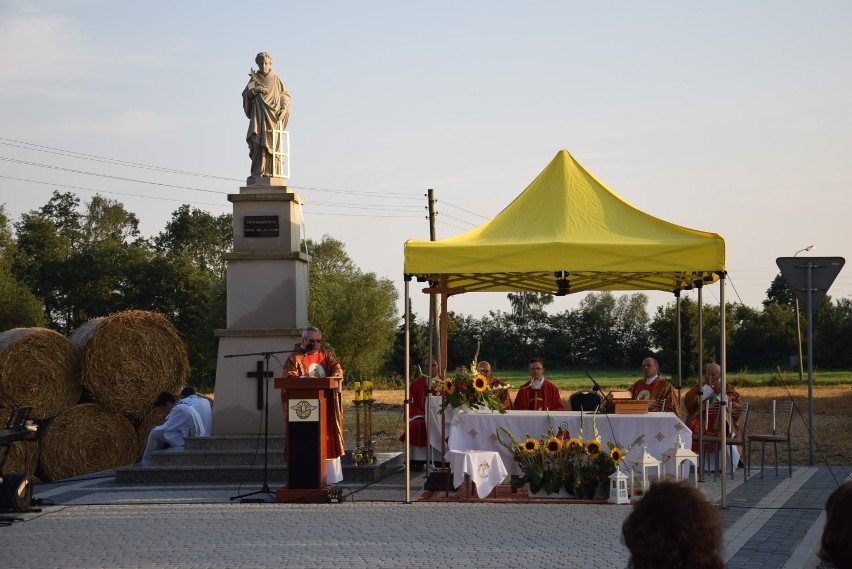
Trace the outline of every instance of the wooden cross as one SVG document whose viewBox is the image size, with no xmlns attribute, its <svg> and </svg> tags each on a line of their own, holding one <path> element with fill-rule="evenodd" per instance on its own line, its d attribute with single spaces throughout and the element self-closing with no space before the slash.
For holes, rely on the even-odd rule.
<svg viewBox="0 0 852 569">
<path fill-rule="evenodd" d="M 256 363 L 256 371 L 246 373 L 247 377 L 252 378 L 256 378 L 257 382 L 257 409 L 262 410 L 264 406 L 264 378 L 271 378 L 274 374 L 270 371 L 264 371 L 264 361 L 259 359 Z"/>
</svg>

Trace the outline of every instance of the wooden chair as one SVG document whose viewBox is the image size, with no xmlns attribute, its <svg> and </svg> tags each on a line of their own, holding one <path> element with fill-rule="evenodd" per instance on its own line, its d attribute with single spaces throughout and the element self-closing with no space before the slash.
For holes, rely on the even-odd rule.
<svg viewBox="0 0 852 569">
<path fill-rule="evenodd" d="M 592 412 L 596 410 L 600 407 L 602 399 L 599 393 L 587 391 L 578 391 L 573 393 L 569 397 L 569 404 L 571 411 L 585 411 Z"/>
<path fill-rule="evenodd" d="M 750 403 L 744 403 L 738 421 L 741 431 L 740 435 L 736 435 L 732 423 L 729 423 L 730 429 L 724 441 L 725 448 L 728 453 L 728 462 L 730 466 L 730 475 L 732 480 L 734 479 L 733 446 L 744 446 L 744 452 L 747 452 L 745 447 L 747 439 L 748 418 Z M 716 436 L 712 435 L 704 435 L 703 442 L 705 446 L 712 444 L 716 444 L 716 461 L 717 471 L 720 461 L 722 443 L 722 439 L 721 435 Z M 720 432 L 721 426 L 721 414 L 717 413 L 716 432 Z M 747 469 L 744 467 L 744 481 L 747 481 L 748 476 Z M 714 471 L 714 482 L 716 479 L 716 471 Z"/>
<path fill-rule="evenodd" d="M 746 449 L 747 459 L 746 468 L 749 474 L 751 466 L 751 446 L 756 442 L 761 443 L 761 467 L 760 476 L 763 477 L 763 473 L 765 449 L 766 443 L 772 443 L 774 451 L 775 465 L 775 474 L 778 475 L 778 458 L 777 447 L 778 443 L 787 445 L 788 463 L 788 477 L 792 477 L 791 440 L 791 428 L 794 405 L 792 400 L 778 401 L 775 406 L 776 414 L 775 412 L 776 420 L 771 433 L 749 435 L 747 439 L 748 448 Z M 776 426 L 779 425 L 783 426 L 786 419 L 786 429 L 780 433 Z"/>
</svg>

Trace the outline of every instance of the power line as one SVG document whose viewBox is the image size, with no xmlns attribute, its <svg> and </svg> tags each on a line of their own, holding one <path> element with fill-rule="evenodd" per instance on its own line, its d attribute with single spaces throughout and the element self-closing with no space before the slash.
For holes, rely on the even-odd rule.
<svg viewBox="0 0 852 569">
<path fill-rule="evenodd" d="M 76 158 L 111 164 L 183 175 L 215 179 L 240 182 L 243 180 L 238 179 L 200 173 L 179 170 L 133 162 L 117 159 L 104 157 L 68 150 L 0 137 L 0 144 L 27 150 L 49 153 L 67 157 Z"/>
<path fill-rule="evenodd" d="M 25 179 L 3 175 L 0 175 L 0 178 L 24 182 L 58 187 L 98 193 L 117 195 L 147 199 L 151 199 L 163 201 L 170 201 L 184 203 L 190 203 L 198 205 L 220 206 L 225 207 L 230 204 L 201 202 L 189 202 L 177 199 L 120 192 L 104 190 L 98 190 L 84 187 Z"/>
<path fill-rule="evenodd" d="M 119 180 L 179 189 L 217 194 L 222 195 L 228 193 L 219 191 L 162 183 L 110 175 L 67 168 L 45 164 L 31 162 L 4 157 L 0 156 L 0 160 L 24 165 L 40 167 L 55 170 L 100 177 Z"/>
<path fill-rule="evenodd" d="M 244 182 L 244 179 L 227 177 L 175 169 L 90 154 L 17 140 L 4 137 L 0 137 L 0 144 L 25 150 L 41 152 L 72 158 L 76 158 L 109 164 L 175 174 L 227 181 Z M 354 195 L 368 195 L 381 196 L 393 199 L 420 199 L 415 195 L 399 192 L 376 192 L 357 190 L 344 190 L 327 188 L 296 186 L 289 186 L 293 188 L 322 192 L 343 193 Z M 20 161 L 23 164 L 60 169 L 57 167 Z M 102 176 L 102 174 L 69 170 L 73 172 Z M 154 183 L 130 179 L 142 183 Z M 172 186 L 185 189 L 195 189 L 178 186 Z M 197 189 L 197 191 L 213 191 Z M 14 159 L 5 159 L 10 161 Z"/>
<path fill-rule="evenodd" d="M 481 218 L 485 220 L 490 220 L 491 218 L 472 211 L 468 210 L 456 205 L 446 201 L 447 200 L 435 200 L 440 203 L 448 205 L 461 211 Z"/>
</svg>

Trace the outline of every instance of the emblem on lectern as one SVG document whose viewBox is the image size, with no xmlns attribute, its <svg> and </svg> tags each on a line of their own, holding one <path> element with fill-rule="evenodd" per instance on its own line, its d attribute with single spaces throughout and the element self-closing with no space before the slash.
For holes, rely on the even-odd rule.
<svg viewBox="0 0 852 569">
<path fill-rule="evenodd" d="M 311 405 L 308 401 L 300 400 L 299 402 L 289 408 L 294 411 L 299 419 L 305 420 L 310 417 L 312 411 L 319 407 L 315 405 Z"/>
</svg>

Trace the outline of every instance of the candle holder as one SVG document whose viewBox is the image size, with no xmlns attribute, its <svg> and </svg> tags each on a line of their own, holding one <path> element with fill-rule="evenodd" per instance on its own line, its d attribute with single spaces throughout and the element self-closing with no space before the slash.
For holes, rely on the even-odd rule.
<svg viewBox="0 0 852 569">
<path fill-rule="evenodd" d="M 355 382 L 355 396 L 354 403 L 356 415 L 356 447 L 353 452 L 352 463 L 356 465 L 362 465 L 371 464 L 377 462 L 372 435 L 372 406 L 374 402 L 372 394 L 372 381 Z"/>
</svg>

